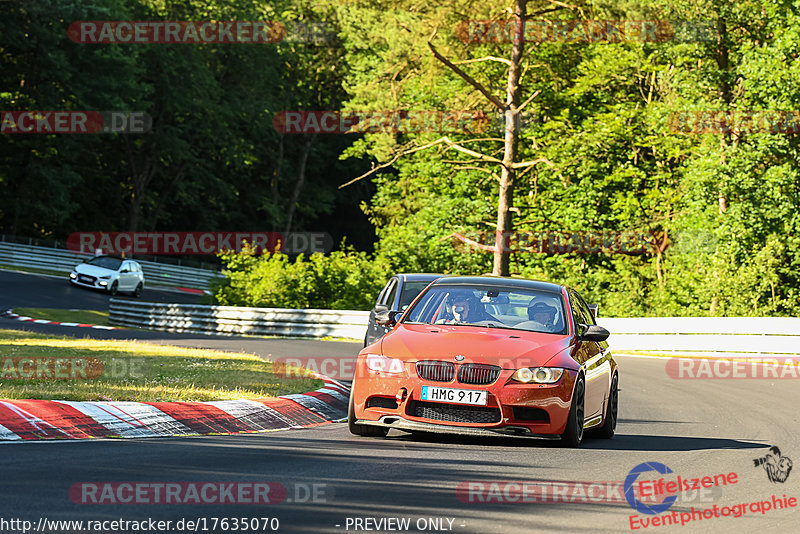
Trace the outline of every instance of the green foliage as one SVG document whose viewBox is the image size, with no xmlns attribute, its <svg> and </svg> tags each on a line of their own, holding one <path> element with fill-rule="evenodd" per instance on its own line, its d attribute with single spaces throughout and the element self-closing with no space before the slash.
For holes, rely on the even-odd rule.
<svg viewBox="0 0 800 534">
<path fill-rule="evenodd" d="M 796 84 L 800 35 L 796 3 L 780 1 L 755 2 L 606 0 L 559 4 L 530 0 L 527 7 L 533 18 L 557 19 L 718 21 L 719 35 L 709 42 L 528 43 L 523 61 L 522 100 L 540 90 L 526 109 L 534 119 L 523 128 L 519 159 L 541 161 L 517 177 L 515 231 L 623 231 L 666 232 L 672 239 L 667 249 L 641 255 L 516 253 L 511 258 L 512 274 L 574 285 L 607 316 L 790 315 L 800 314 L 800 249 L 797 238 L 800 220 L 800 136 L 757 133 L 682 134 L 670 129 L 670 114 L 683 111 L 718 110 L 800 110 L 800 92 Z M 406 0 L 393 5 L 393 10 L 404 15 L 394 24 L 380 2 L 361 1 L 342 17 L 351 70 L 358 75 L 348 85 L 353 110 L 368 103 L 381 109 L 491 109 L 489 103 L 476 90 L 431 57 L 424 44 L 431 38 L 442 53 L 503 99 L 506 69 L 497 61 L 466 61 L 489 57 L 509 58 L 511 43 L 464 44 L 455 38 L 457 20 L 507 18 L 501 9 L 463 0 L 443 6 Z M 406 155 L 373 179 L 379 190 L 366 207 L 380 239 L 375 250 L 397 270 L 485 274 L 491 259 L 489 253 L 460 253 L 446 239 L 454 232 L 493 232 L 497 193 L 496 170 L 456 151 L 435 148 Z M 344 155 L 388 161 L 395 150 L 431 142 L 436 134 L 373 134 L 356 144 Z M 454 135 L 452 140 L 494 156 L 502 149 L 502 140 Z M 372 36 L 369 47 L 358 36 Z"/>
<path fill-rule="evenodd" d="M 280 135 L 271 122 L 278 111 L 305 109 L 338 109 L 344 97 L 341 48 L 334 42 L 310 42 L 302 38 L 274 44 L 83 44 L 70 41 L 67 30 L 72 21 L 111 20 L 270 20 L 290 24 L 297 20 L 336 25 L 326 7 L 286 0 L 263 2 L 251 0 L 167 2 L 152 0 L 77 2 L 62 0 L 13 0 L 0 2 L 0 110 L 106 110 L 144 111 L 154 120 L 147 134 L 57 135 L 0 135 L 0 233 L 62 239 L 76 231 L 232 230 L 253 231 L 286 231 L 290 209 L 294 209 L 290 231 L 330 231 L 336 240 L 366 219 L 358 211 L 358 201 L 368 198 L 371 187 L 367 182 L 345 192 L 336 190 L 339 176 L 355 174 L 361 162 L 339 162 L 338 156 L 353 140 L 342 136 L 319 136 L 312 146 L 303 182 L 298 185 L 299 164 L 306 141 L 305 135 Z M 340 218 L 336 225 L 324 226 L 328 215 L 338 211 Z M 369 248 L 371 231 L 362 239 L 350 239 Z"/>
<path fill-rule="evenodd" d="M 315 253 L 306 258 L 301 254 L 292 261 L 286 254 L 277 253 L 255 256 L 248 250 L 238 253 L 228 253 L 220 255 L 225 265 L 226 280 L 214 289 L 215 304 L 241 306 L 311 309 L 347 309 L 366 310 L 370 309 L 389 275 L 384 264 L 376 261 L 364 252 L 358 252 L 342 243 L 342 249 L 327 255 Z"/>
<path fill-rule="evenodd" d="M 442 133 L 377 133 L 360 136 L 295 136 L 277 133 L 270 122 L 276 111 L 338 109 L 347 111 L 402 110 L 479 111 L 500 117 L 484 96 L 432 56 L 427 41 L 500 99 L 504 100 L 509 43 L 467 43 L 459 40 L 458 24 L 466 20 L 507 19 L 510 2 L 386 0 L 279 0 L 103 1 L 86 4 L 56 0 L 0 2 L 0 104 L 3 109 L 133 109 L 147 111 L 154 119 L 152 133 L 142 136 L 0 136 L 0 226 L 5 233 L 64 236 L 72 231 L 129 229 L 326 230 L 366 249 L 376 234 L 375 257 L 347 250 L 327 257 L 225 256 L 231 278 L 216 294 L 219 303 L 288 307 L 367 308 L 388 275 L 395 272 L 487 273 L 492 262 L 489 252 L 466 252 L 451 235 L 495 232 L 499 168 L 440 143 L 395 159 L 396 153 L 436 142 Z M 572 2 L 528 1 L 528 16 L 553 20 L 714 21 L 719 33 L 707 42 L 526 42 L 520 87 L 528 116 L 519 142 L 519 160 L 535 162 L 517 173 L 514 231 L 665 232 L 672 237 L 668 248 L 637 256 L 518 253 L 511 258 L 512 274 L 572 284 L 607 315 L 800 315 L 800 135 L 741 132 L 686 134 L 669 129 L 674 112 L 713 110 L 800 111 L 800 11 L 797 0 L 579 0 Z M 276 45 L 78 45 L 65 36 L 69 20 L 219 20 L 256 19 L 326 23 L 332 29 L 326 42 L 312 45 L 291 39 Z M 497 128 L 478 135 L 449 133 L 451 141 L 494 157 L 503 152 L 502 132 Z M 346 226 L 339 215 L 360 205 L 372 225 Z M 337 186 L 365 172 L 371 160 L 391 165 L 342 191 Z M 309 150 L 304 181 L 299 176 L 305 150 Z"/>
</svg>

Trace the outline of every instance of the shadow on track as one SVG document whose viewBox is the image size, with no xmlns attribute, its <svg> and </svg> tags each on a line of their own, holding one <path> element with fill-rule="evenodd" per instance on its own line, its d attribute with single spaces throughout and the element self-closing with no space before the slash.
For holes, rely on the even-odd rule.
<svg viewBox="0 0 800 534">
<path fill-rule="evenodd" d="M 724 438 L 651 435 L 617 434 L 611 440 L 589 439 L 582 444 L 582 448 L 598 450 L 633 451 L 691 451 L 725 449 L 744 449 L 767 448 L 770 444 Z"/>
</svg>

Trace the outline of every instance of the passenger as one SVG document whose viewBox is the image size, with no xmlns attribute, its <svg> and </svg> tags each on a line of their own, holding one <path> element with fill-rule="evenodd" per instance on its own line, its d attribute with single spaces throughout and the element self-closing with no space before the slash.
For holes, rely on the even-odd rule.
<svg viewBox="0 0 800 534">
<path fill-rule="evenodd" d="M 549 305 L 544 302 L 537 302 L 527 307 L 528 319 L 540 323 L 549 332 L 557 332 L 562 330 L 561 321 L 556 321 L 557 311 L 555 307 Z"/>
</svg>

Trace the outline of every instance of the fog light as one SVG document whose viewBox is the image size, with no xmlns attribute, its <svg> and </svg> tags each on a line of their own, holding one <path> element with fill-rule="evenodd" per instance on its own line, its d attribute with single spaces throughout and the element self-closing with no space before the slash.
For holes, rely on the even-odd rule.
<svg viewBox="0 0 800 534">
<path fill-rule="evenodd" d="M 107 286 L 108 282 L 106 281 L 99 281 L 99 285 L 104 287 Z"/>
<path fill-rule="evenodd" d="M 76 273 L 72 272 L 72 274 L 71 272 L 69 276 L 70 278 L 71 279 L 76 279 L 77 277 Z"/>
</svg>

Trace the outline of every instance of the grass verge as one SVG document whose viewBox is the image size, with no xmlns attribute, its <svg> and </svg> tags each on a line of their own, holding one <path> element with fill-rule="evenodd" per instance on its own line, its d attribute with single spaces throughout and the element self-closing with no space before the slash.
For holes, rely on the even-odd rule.
<svg viewBox="0 0 800 534">
<path fill-rule="evenodd" d="M 64 277 L 65 281 L 68 280 L 68 272 L 58 271 L 48 269 L 44 269 L 31 267 L 21 267 L 12 265 L 0 264 L 0 270 L 12 271 L 29 273 L 36 274 L 43 274 L 55 276 Z"/>
<path fill-rule="evenodd" d="M 66 309 L 38 308 L 15 308 L 13 312 L 22 316 L 26 316 L 35 319 L 41 319 L 58 322 L 71 322 L 83 324 L 103 325 L 108 326 L 109 312 L 90 310 Z"/>
<path fill-rule="evenodd" d="M 298 374 L 278 369 L 273 373 L 272 363 L 250 354 L 166 346 L 129 341 L 79 339 L 44 335 L 14 330 L 0 330 L 0 398 L 11 399 L 150 401 L 204 401 L 238 399 L 254 399 L 311 391 L 322 386 L 323 381 L 312 378 L 295 378 Z"/>
</svg>

